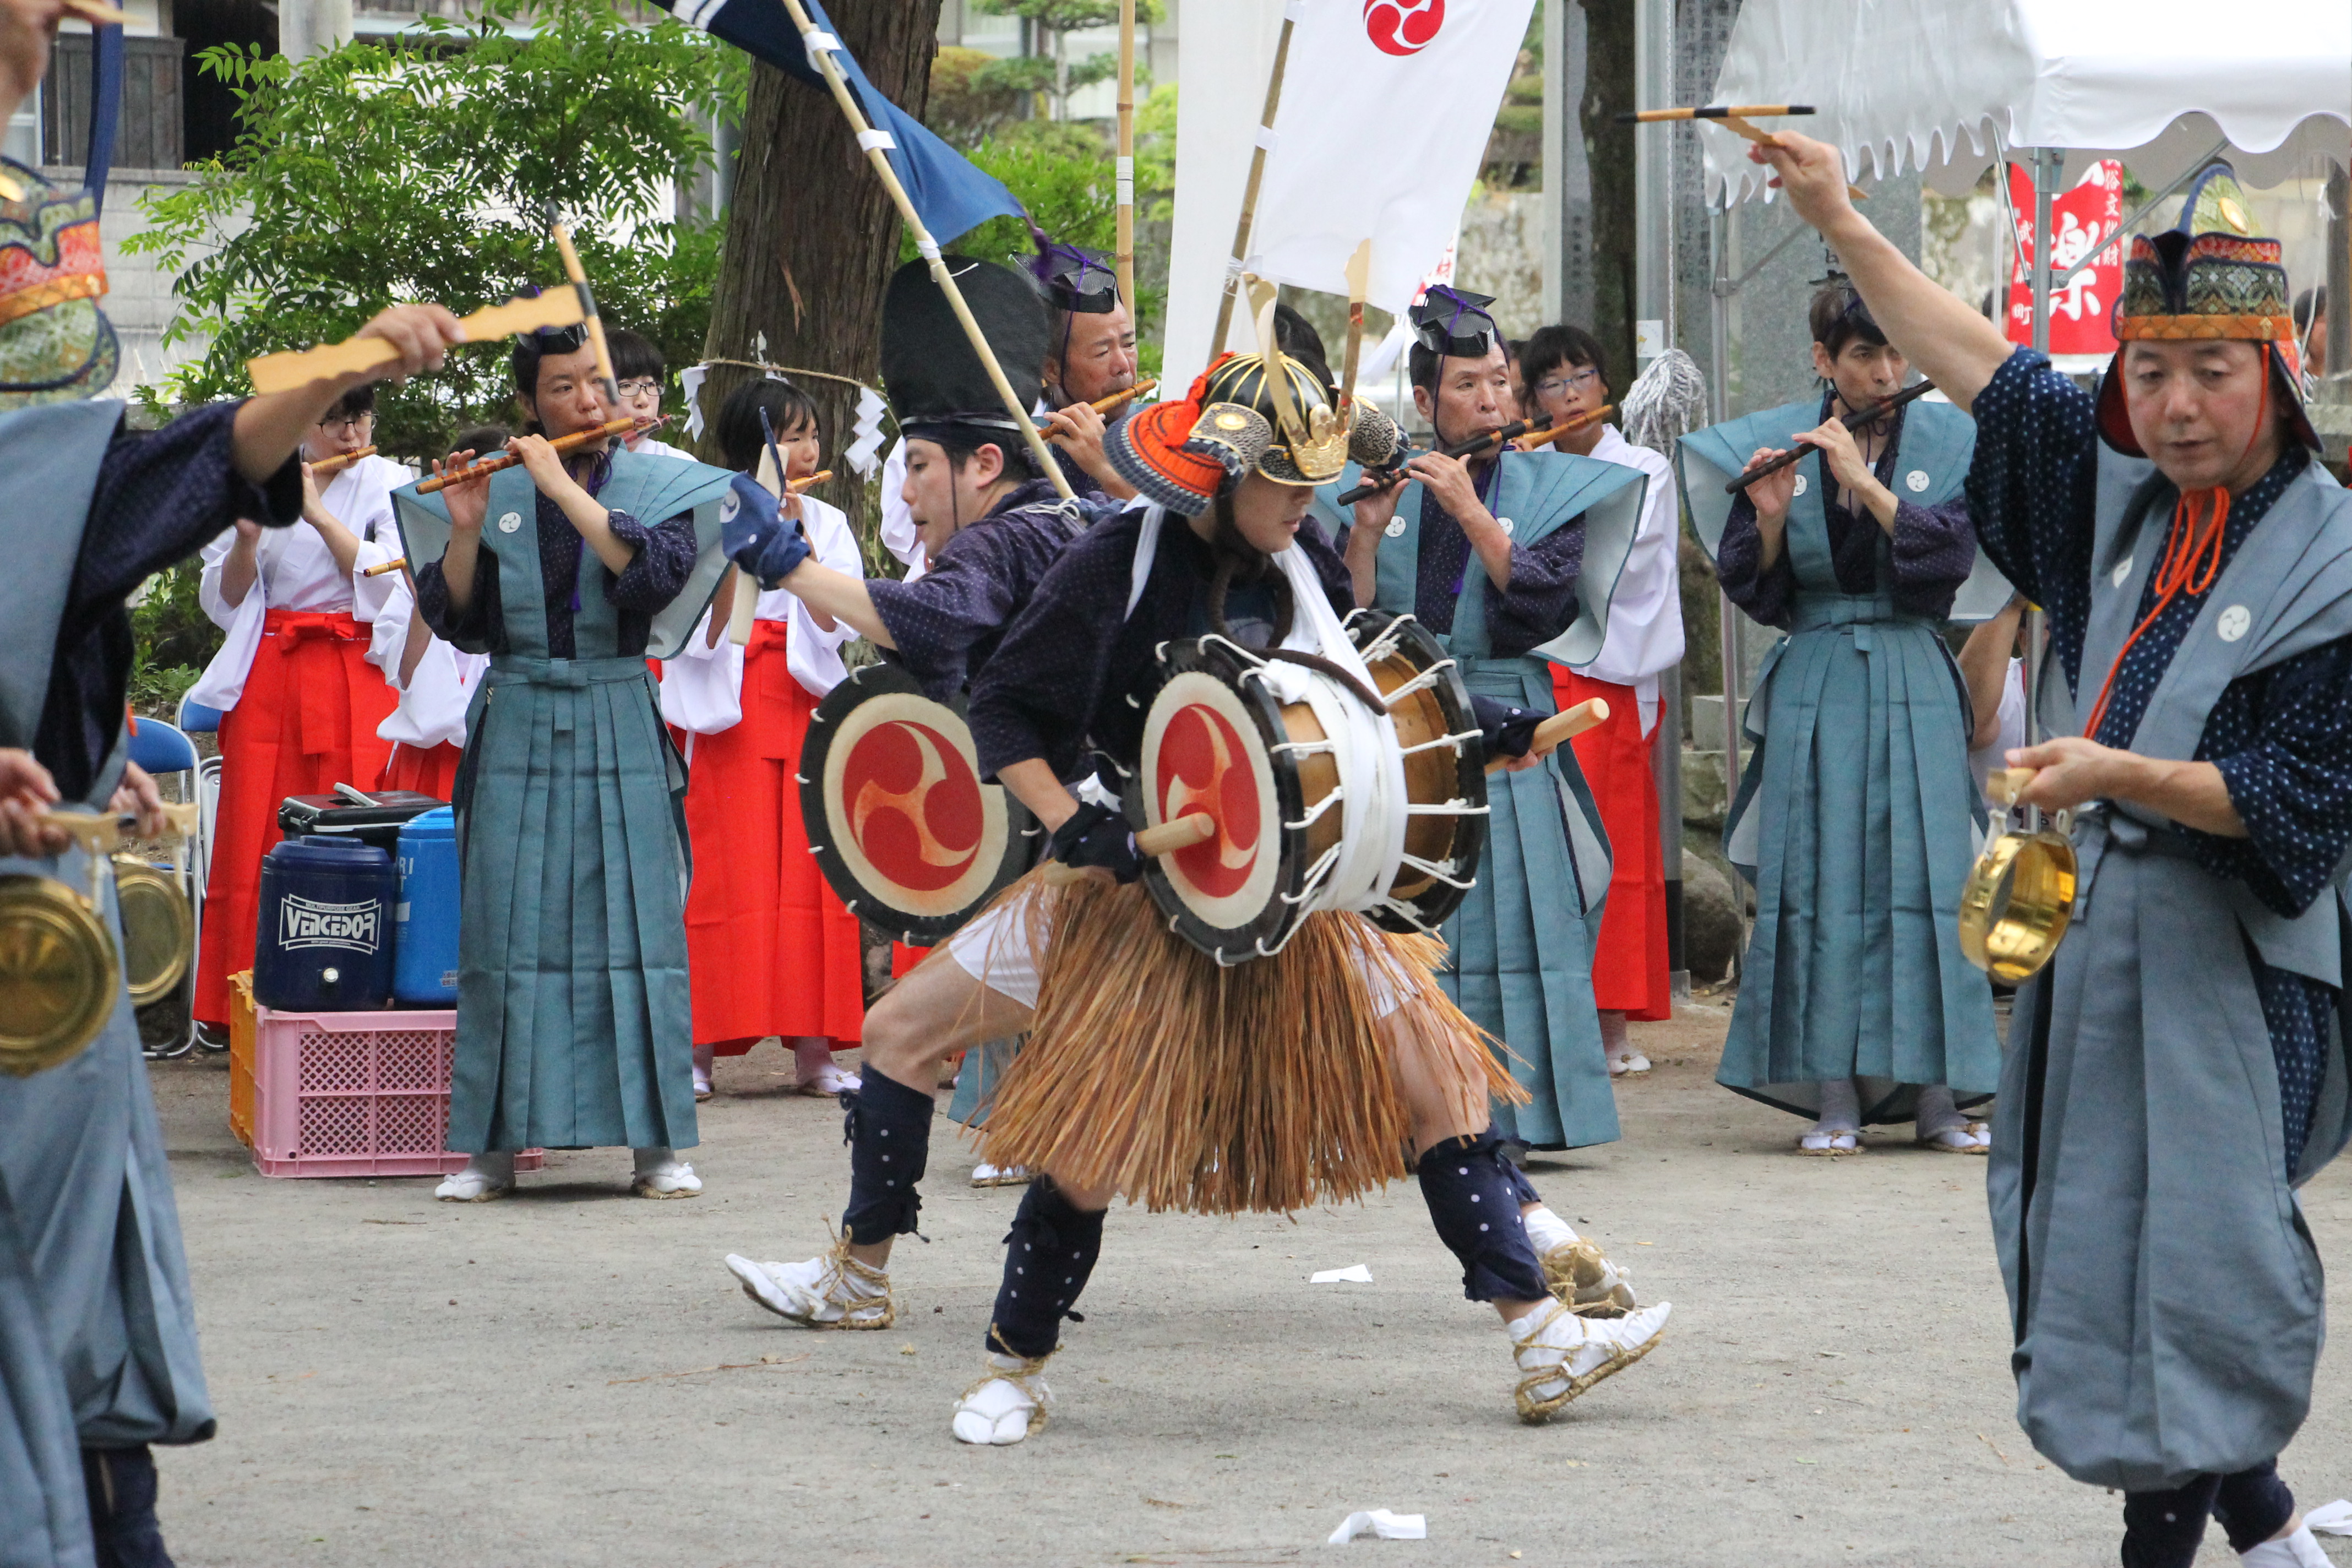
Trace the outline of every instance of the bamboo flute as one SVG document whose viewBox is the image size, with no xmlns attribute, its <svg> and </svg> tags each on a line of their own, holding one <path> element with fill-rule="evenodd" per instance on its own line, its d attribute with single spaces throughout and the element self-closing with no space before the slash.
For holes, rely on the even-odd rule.
<svg viewBox="0 0 2352 1568">
<path fill-rule="evenodd" d="M 1841 416 L 1840 422 L 1850 431 L 1872 424 L 1896 409 L 1935 389 L 1933 383 L 1924 380 L 1889 398 Z M 1780 456 L 1748 469 L 1724 486 L 1727 494 L 1738 494 L 1756 480 L 1791 466 L 1815 448 L 1801 443 Z"/>
<path fill-rule="evenodd" d="M 376 445 L 371 444 L 352 451 L 339 454 L 309 465 L 310 474 L 314 479 L 339 472 L 363 458 L 376 454 L 378 450 Z"/>
</svg>

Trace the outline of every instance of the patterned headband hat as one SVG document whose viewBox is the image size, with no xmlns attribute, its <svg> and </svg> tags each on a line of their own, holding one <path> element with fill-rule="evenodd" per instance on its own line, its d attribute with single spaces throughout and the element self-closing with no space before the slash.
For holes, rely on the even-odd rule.
<svg viewBox="0 0 2352 1568">
<path fill-rule="evenodd" d="M 0 411 L 92 397 L 104 392 L 116 377 L 121 357 L 115 332 L 96 301 L 109 289 L 101 258 L 97 196 L 90 190 L 58 187 L 23 165 L 0 159 L 25 194 L 18 201 L 0 196 Z"/>
<path fill-rule="evenodd" d="M 1484 358 L 1501 336 L 1496 322 L 1485 308 L 1492 303 L 1494 297 L 1462 291 L 1443 284 L 1428 287 L 1422 300 L 1411 308 L 1411 318 L 1417 339 L 1427 350 L 1445 357 Z"/>
<path fill-rule="evenodd" d="M 2247 342 L 2260 345 L 2270 368 L 2272 395 L 2277 397 L 2299 439 L 2315 449 L 2320 444 L 2303 406 L 2301 369 L 2281 242 L 2252 236 L 2244 197 L 2231 165 L 2218 162 L 2205 168 L 2189 190 L 2179 223 L 2169 230 L 2132 238 L 2112 320 L 2119 346 L 2135 342 Z M 2097 407 L 2100 430 L 2110 445 L 2130 456 L 2145 456 L 2131 430 L 2124 399 L 2121 346 L 2100 387 Z"/>
<path fill-rule="evenodd" d="M 1268 355 L 1228 353 L 1196 379 L 1183 399 L 1160 402 L 1133 414 L 1112 429 L 1107 444 L 1115 468 L 1150 500 L 1184 516 L 1197 516 L 1254 472 L 1286 485 L 1317 486 L 1335 479 L 1350 458 L 1367 467 L 1387 461 L 1401 441 L 1401 432 L 1384 415 L 1359 401 L 1348 434 L 1342 435 L 1328 388 L 1305 366 L 1276 353 L 1280 384 L 1268 374 Z"/>
</svg>

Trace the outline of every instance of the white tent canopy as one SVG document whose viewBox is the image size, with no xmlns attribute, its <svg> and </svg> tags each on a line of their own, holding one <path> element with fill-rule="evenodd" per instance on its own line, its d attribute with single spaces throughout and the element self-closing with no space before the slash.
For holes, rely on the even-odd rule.
<svg viewBox="0 0 2352 1568">
<path fill-rule="evenodd" d="M 1958 195 L 2004 151 L 2039 147 L 2070 149 L 2068 184 L 2095 157 L 2120 156 L 2147 184 L 2163 184 L 2226 138 L 2229 156 L 2250 184 L 2265 187 L 2315 169 L 2324 157 L 2344 163 L 2352 134 L 2352 4 L 2338 0 L 1748 0 L 1738 14 L 1712 102 L 1814 104 L 1817 117 L 1777 122 L 1841 146 L 1855 176 L 1921 171 L 1936 188 Z M 1765 195 L 1769 172 L 1747 160 L 1748 142 L 1712 125 L 1704 130 L 1709 200 L 1727 205 Z"/>
</svg>

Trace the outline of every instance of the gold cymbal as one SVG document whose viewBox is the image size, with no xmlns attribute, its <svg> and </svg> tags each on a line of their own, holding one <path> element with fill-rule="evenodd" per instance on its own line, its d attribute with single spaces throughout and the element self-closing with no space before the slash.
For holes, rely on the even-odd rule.
<svg viewBox="0 0 2352 1568">
<path fill-rule="evenodd" d="M 113 937 L 85 900 L 64 883 L 42 876 L 0 876 L 0 1071 L 25 1078 L 74 1058 L 98 1036 L 116 1003 L 119 969 Z"/>
<path fill-rule="evenodd" d="M 133 855 L 115 856 L 117 902 L 121 923 L 123 970 L 132 1005 L 142 1007 L 169 994 L 180 983 L 189 966 L 194 938 L 194 915 L 186 897 L 174 877 Z"/>
<path fill-rule="evenodd" d="M 2040 833 L 2008 832 L 1992 842 L 1972 869 L 1963 889 L 1959 910 L 1959 938 L 1964 955 L 2000 984 L 2014 985 L 2033 975 L 2053 958 L 2070 924 L 2076 887 L 2077 861 L 2070 840 L 2047 829 Z"/>
</svg>

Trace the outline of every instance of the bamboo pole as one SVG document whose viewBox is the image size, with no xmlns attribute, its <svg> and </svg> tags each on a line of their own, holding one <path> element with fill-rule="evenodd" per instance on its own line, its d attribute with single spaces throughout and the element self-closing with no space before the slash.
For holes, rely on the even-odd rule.
<svg viewBox="0 0 2352 1568">
<path fill-rule="evenodd" d="M 1134 113 L 1136 0 L 1120 0 L 1118 105 L 1118 145 L 1116 167 L 1116 247 L 1114 259 L 1118 294 L 1133 322 L 1136 310 L 1134 283 Z"/>
<path fill-rule="evenodd" d="M 1278 108 L 1295 22 L 1286 7 L 1273 63 L 1234 243 L 1231 272 L 1223 288 L 1210 356 L 1213 363 L 1225 349 L 1242 265 L 1245 261 L 1265 160 Z"/>
<path fill-rule="evenodd" d="M 866 154 L 909 230 L 935 283 L 940 288 L 1024 440 L 1039 469 L 1065 500 L 1076 496 L 1055 457 L 1015 393 L 929 233 L 887 157 L 887 133 L 875 133 L 832 56 L 839 42 L 829 39 L 834 48 L 809 48 Z M 820 36 L 801 0 L 782 0 L 804 43 Z"/>
<path fill-rule="evenodd" d="M 1339 414 L 1344 429 L 1352 429 L 1350 412 L 1355 398 L 1371 257 L 1371 241 L 1368 238 L 1359 244 L 1345 269 L 1349 290 L 1349 318 L 1343 354 L 1343 367 Z"/>
</svg>

